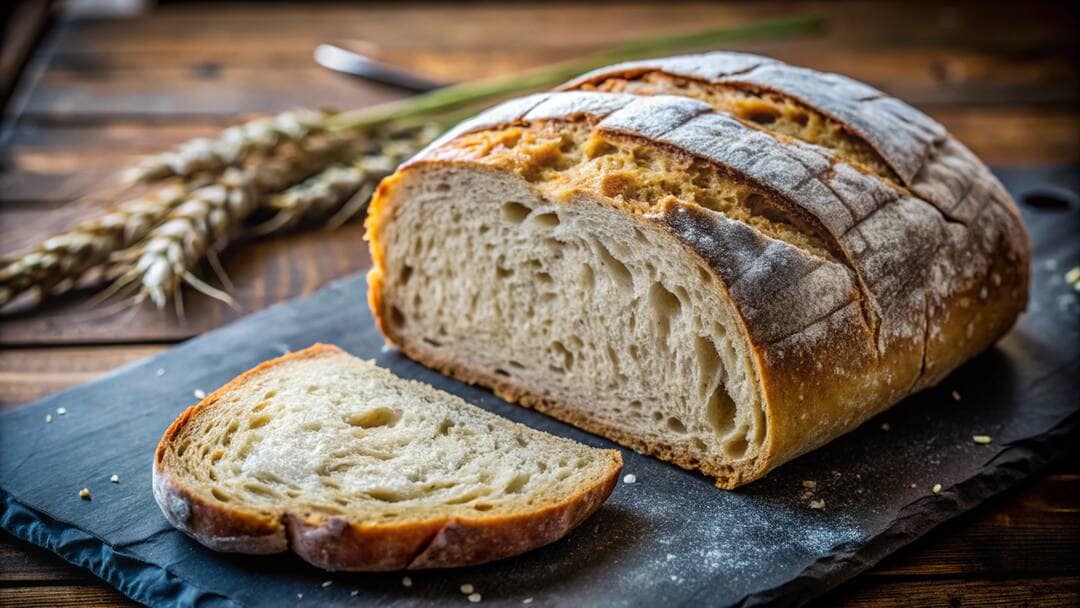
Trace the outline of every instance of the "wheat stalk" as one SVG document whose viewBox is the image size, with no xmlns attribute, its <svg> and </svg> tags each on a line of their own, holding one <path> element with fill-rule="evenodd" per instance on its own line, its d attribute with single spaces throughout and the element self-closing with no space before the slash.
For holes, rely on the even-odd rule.
<svg viewBox="0 0 1080 608">
<path fill-rule="evenodd" d="M 439 123 L 427 123 L 421 126 L 395 130 L 392 134 L 373 137 L 372 149 L 348 162 L 335 165 L 267 199 L 263 206 L 274 212 L 274 217 L 252 229 L 254 234 L 263 235 L 293 228 L 304 222 L 324 221 L 331 230 L 350 220 L 363 210 L 375 186 L 384 177 L 393 172 L 400 163 L 414 155 L 442 132 L 443 126 Z"/>
<path fill-rule="evenodd" d="M 172 184 L 151 194 L 123 202 L 101 216 L 84 221 L 65 231 L 50 236 L 33 250 L 22 254 L 9 261 L 0 268 L 0 306 L 4 306 L 16 297 L 29 290 L 38 290 L 42 296 L 60 292 L 63 285 L 71 286 L 91 270 L 107 262 L 112 253 L 129 246 L 145 237 L 187 194 L 186 184 Z"/>
<path fill-rule="evenodd" d="M 230 166 L 238 166 L 249 154 L 270 152 L 283 142 L 294 142 L 303 147 L 306 141 L 325 131 L 325 121 L 332 113 L 305 109 L 297 109 L 226 128 L 217 138 L 197 138 L 181 143 L 173 150 L 141 159 L 136 165 L 124 172 L 123 177 L 129 183 L 146 182 L 172 176 L 185 177 L 204 171 L 219 172 Z"/>
<path fill-rule="evenodd" d="M 185 283 L 210 296 L 231 303 L 231 298 L 224 292 L 207 284 L 194 274 L 204 256 L 216 263 L 216 255 L 238 231 L 243 222 L 251 216 L 267 193 L 282 190 L 316 172 L 322 170 L 347 147 L 351 139 L 341 134 L 325 136 L 317 143 L 309 142 L 304 148 L 295 144 L 278 147 L 275 153 L 264 158 L 250 159 L 244 168 L 228 167 L 214 183 L 195 190 L 181 202 L 138 245 L 115 253 L 112 257 L 118 278 L 106 293 L 110 295 L 128 288 L 134 288 L 133 302 L 138 303 L 148 299 L 162 309 L 170 297 L 176 296 L 181 285 Z M 175 298 L 179 313 L 182 302 Z M 221 275 L 220 265 L 214 265 Z"/>
</svg>

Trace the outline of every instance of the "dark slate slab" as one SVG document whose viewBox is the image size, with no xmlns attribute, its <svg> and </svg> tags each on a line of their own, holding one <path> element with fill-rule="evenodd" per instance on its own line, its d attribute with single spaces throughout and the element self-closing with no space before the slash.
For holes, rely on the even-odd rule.
<svg viewBox="0 0 1080 608">
<path fill-rule="evenodd" d="M 384 348 L 364 302 L 364 282 L 359 276 L 333 284 L 308 298 L 279 305 L 88 383 L 0 416 L 0 526 L 89 569 L 137 601 L 157 605 L 355 605 L 408 606 L 465 601 L 457 588 L 467 581 L 483 594 L 485 605 L 553 605 L 668 606 L 788 604 L 801 603 L 869 567 L 889 553 L 1039 469 L 1075 437 L 1080 375 L 1080 305 L 1063 274 L 1080 264 L 1080 206 L 1075 168 L 999 171 L 1018 200 L 1034 192 L 1023 213 L 1034 238 L 1036 257 L 1031 309 L 1000 345 L 964 366 L 940 386 L 909 399 L 854 432 L 736 492 L 718 491 L 703 477 L 623 449 L 626 473 L 635 473 L 637 484 L 620 484 L 607 504 L 568 538 L 519 558 L 468 569 L 411 573 L 413 587 L 403 588 L 400 574 L 364 575 L 323 573 L 291 555 L 255 557 L 214 554 L 168 526 L 149 492 L 152 449 L 171 420 L 193 401 L 196 388 L 209 391 L 262 360 L 321 341 L 331 342 L 407 377 L 424 380 L 510 419 L 596 446 L 617 446 L 530 411 L 506 404 L 488 392 L 444 378 Z M 825 510 L 810 510 L 802 481 L 816 481 L 815 498 L 826 500 Z M 992 446 L 974 445 L 972 434 L 992 435 Z M 94 500 L 82 501 L 76 494 L 87 485 Z"/>
</svg>

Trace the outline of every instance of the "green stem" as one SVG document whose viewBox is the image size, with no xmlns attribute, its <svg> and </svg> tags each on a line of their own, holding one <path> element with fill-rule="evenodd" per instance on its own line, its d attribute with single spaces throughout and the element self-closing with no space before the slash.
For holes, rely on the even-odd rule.
<svg viewBox="0 0 1080 608">
<path fill-rule="evenodd" d="M 724 44 L 769 38 L 776 38 L 816 32 L 824 25 L 824 18 L 814 15 L 810 15 L 764 21 L 727 28 L 712 29 L 693 33 L 650 38 L 627 43 L 607 51 L 592 54 L 583 58 L 534 69 L 515 75 L 490 78 L 452 85 L 402 100 L 336 114 L 329 122 L 330 129 L 363 129 L 386 121 L 420 117 L 433 112 L 441 112 L 460 106 L 553 87 L 584 72 L 614 63 L 714 47 Z"/>
</svg>

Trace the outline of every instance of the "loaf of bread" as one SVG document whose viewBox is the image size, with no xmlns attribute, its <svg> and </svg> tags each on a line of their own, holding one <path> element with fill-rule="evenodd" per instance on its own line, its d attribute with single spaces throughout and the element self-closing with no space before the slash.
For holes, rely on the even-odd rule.
<svg viewBox="0 0 1080 608">
<path fill-rule="evenodd" d="M 309 562 L 324 569 L 362 571 L 433 568 L 475 564 L 514 555 L 559 539 L 597 509 L 614 488 L 622 462 L 618 451 L 592 448 L 513 423 L 418 382 L 406 381 L 330 346 L 318 345 L 260 365 L 235 379 L 183 413 L 166 432 L 157 449 L 153 470 L 154 497 L 170 522 L 206 546 L 221 551 L 262 554 L 292 550 Z"/>
<path fill-rule="evenodd" d="M 382 333 L 408 356 L 460 379 L 493 388 L 499 395 L 639 450 L 715 477 L 718 486 L 731 489 L 829 441 L 911 394 L 936 383 L 1005 333 L 1026 305 L 1030 245 L 1013 201 L 985 166 L 932 119 L 864 84 L 750 55 L 718 53 L 615 66 L 586 75 L 558 91 L 509 101 L 457 127 L 383 181 L 372 203 L 367 225 L 374 265 L 369 275 L 369 300 Z"/>
</svg>

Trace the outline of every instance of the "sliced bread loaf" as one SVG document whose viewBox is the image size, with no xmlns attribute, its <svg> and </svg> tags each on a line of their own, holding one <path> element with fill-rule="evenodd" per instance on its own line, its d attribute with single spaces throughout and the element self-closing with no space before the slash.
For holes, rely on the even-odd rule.
<svg viewBox="0 0 1080 608">
<path fill-rule="evenodd" d="M 382 182 L 371 204 L 367 224 L 373 260 L 368 297 L 381 331 L 408 356 L 458 378 L 491 387 L 502 396 L 631 447 L 715 477 L 720 488 L 738 487 L 850 430 L 909 395 L 934 384 L 1006 333 L 1026 304 L 1030 246 L 1015 205 L 990 172 L 939 127 L 930 153 L 912 132 L 876 127 L 871 133 L 880 146 L 829 121 L 829 133 L 775 130 L 772 122 L 729 114 L 740 108 L 719 84 L 701 83 L 701 99 L 661 94 L 669 89 L 622 83 L 621 89 L 650 95 L 585 91 L 547 93 L 511 100 L 461 124 Z M 804 103 L 791 125 L 827 123 L 823 112 L 851 119 L 884 113 L 912 129 L 937 123 L 900 103 L 821 74 L 813 87 L 827 106 L 817 118 Z M 759 111 L 783 109 L 757 98 L 746 101 Z M 904 160 L 930 155 L 923 174 Z M 796 79 L 776 69 L 777 88 Z M 602 92 L 611 87 L 610 78 L 592 84 Z M 697 65 L 692 57 L 665 70 Z M 719 69 L 704 58 L 701 69 Z M 625 81 L 639 71 L 618 72 Z"/>
<path fill-rule="evenodd" d="M 622 464 L 619 452 L 588 447 L 513 423 L 418 382 L 407 381 L 329 345 L 317 345 L 262 364 L 238 377 L 177 417 L 158 445 L 153 468 L 154 497 L 170 522 L 203 544 L 220 551 L 262 554 L 292 550 L 309 562 L 324 569 L 363 571 L 447 567 L 480 563 L 511 556 L 557 540 L 593 513 L 612 491 Z"/>
</svg>

